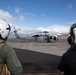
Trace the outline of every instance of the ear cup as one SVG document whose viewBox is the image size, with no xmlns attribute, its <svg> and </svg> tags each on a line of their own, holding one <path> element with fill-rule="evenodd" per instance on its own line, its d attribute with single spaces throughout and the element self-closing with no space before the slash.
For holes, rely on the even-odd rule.
<svg viewBox="0 0 76 75">
<path fill-rule="evenodd" d="M 68 40 L 68 42 L 70 45 L 74 43 L 76 43 L 76 23 L 72 24 L 72 26 L 70 28 L 70 34 L 69 32 L 70 35 L 67 40 Z"/>
<path fill-rule="evenodd" d="M 70 45 L 73 44 L 73 40 L 74 40 L 72 36 L 69 36 L 67 40 Z"/>
</svg>

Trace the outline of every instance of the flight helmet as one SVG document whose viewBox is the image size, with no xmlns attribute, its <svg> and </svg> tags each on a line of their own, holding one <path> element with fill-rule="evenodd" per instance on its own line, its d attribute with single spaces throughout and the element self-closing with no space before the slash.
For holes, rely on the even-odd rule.
<svg viewBox="0 0 76 75">
<path fill-rule="evenodd" d="M 9 24 L 6 20 L 2 19 L 0 19 L 0 38 L 1 40 L 6 41 L 9 35 L 11 28 Z"/>
<path fill-rule="evenodd" d="M 68 39 L 68 43 L 71 44 L 75 43 L 76 45 L 76 23 L 75 23 L 70 27 L 70 31 Z"/>
</svg>

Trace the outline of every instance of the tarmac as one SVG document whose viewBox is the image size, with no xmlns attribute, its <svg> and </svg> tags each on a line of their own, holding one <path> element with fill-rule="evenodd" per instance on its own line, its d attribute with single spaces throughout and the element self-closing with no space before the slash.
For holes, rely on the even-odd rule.
<svg viewBox="0 0 76 75">
<path fill-rule="evenodd" d="M 33 41 L 35 42 L 31 41 L 30 42 L 26 41 L 22 42 L 20 40 L 16 39 L 8 39 L 7 41 L 7 45 L 8 43 L 12 48 L 13 46 L 14 51 L 15 50 L 18 57 L 21 63 L 23 68 L 23 72 L 25 73 L 30 72 L 44 72 L 53 73 L 57 72 L 57 67 L 61 58 L 62 55 L 67 51 L 70 46 L 67 42 L 66 38 L 65 40 L 62 40 L 54 42 L 50 43 L 52 42 L 47 43 L 45 42 L 39 42 Z"/>
</svg>

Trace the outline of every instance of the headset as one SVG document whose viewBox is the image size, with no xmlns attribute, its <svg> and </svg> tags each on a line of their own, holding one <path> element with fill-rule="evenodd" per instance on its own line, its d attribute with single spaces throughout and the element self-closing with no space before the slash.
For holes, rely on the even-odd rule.
<svg viewBox="0 0 76 75">
<path fill-rule="evenodd" d="M 76 23 L 75 23 L 70 27 L 70 31 L 68 39 L 68 43 L 71 45 L 75 43 L 76 45 Z"/>
</svg>

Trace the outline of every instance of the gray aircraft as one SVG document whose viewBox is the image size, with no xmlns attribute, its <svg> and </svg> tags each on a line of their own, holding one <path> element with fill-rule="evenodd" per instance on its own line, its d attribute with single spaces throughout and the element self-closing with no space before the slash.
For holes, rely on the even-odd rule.
<svg viewBox="0 0 76 75">
<path fill-rule="evenodd" d="M 27 41 L 31 41 L 44 42 L 53 42 L 58 41 L 58 36 L 56 35 L 50 35 L 48 31 L 37 32 L 34 34 L 33 34 L 30 36 L 23 37 L 18 34 L 18 31 L 21 29 L 16 30 L 14 26 L 14 31 L 16 38 L 16 39 L 20 39 L 21 41 L 22 42 Z"/>
</svg>

